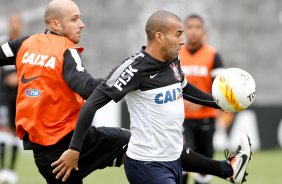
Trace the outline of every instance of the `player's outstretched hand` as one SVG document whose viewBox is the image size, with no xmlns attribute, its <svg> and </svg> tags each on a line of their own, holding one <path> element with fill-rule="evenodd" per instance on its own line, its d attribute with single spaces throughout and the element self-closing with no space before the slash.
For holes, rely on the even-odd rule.
<svg viewBox="0 0 282 184">
<path fill-rule="evenodd" d="M 59 159 L 51 164 L 52 167 L 57 167 L 52 171 L 55 175 L 57 172 L 56 179 L 62 178 L 60 177 L 64 176 L 63 177 L 62 181 L 65 182 L 68 178 L 69 177 L 72 170 L 73 169 L 78 170 L 78 161 L 80 152 L 70 149 L 68 149 L 63 153 Z"/>
</svg>

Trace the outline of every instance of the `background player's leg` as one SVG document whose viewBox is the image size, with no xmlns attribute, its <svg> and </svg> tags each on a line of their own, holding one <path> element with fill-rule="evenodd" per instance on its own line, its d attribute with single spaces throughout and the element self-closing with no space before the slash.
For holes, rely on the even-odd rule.
<svg viewBox="0 0 282 184">
<path fill-rule="evenodd" d="M 0 170 L 4 168 L 5 153 L 5 152 L 6 148 L 5 150 L 6 146 L 4 142 L 1 142 L 0 145 Z"/>
<path fill-rule="evenodd" d="M 195 139 L 195 144 L 197 148 L 198 149 L 194 150 L 196 152 L 206 157 L 211 158 L 212 158 L 214 153 L 213 144 L 213 137 L 215 130 L 215 119 L 213 118 L 207 118 L 205 119 L 201 119 L 197 124 L 197 131 L 196 131 L 194 139 Z M 211 176 L 200 174 L 202 173 L 196 173 L 194 179 L 195 177 L 195 184 L 209 184 L 212 178 Z"/>
<path fill-rule="evenodd" d="M 11 149 L 12 149 L 11 156 L 10 168 L 13 172 L 15 169 L 15 164 L 18 156 L 19 146 L 19 140 L 16 134 L 15 118 L 16 114 L 16 110 L 15 101 L 11 101 L 9 105 L 9 124 L 11 132 L 9 133 L 13 134 L 13 137 Z"/>
<path fill-rule="evenodd" d="M 15 170 L 15 164 L 17 159 L 18 153 L 19 148 L 18 145 L 14 144 L 14 146 L 13 144 L 11 148 L 12 150 L 11 149 L 12 152 L 10 165 L 10 169 L 12 170 Z"/>
<path fill-rule="evenodd" d="M 186 119 L 185 118 L 183 125 L 183 133 L 184 143 L 184 147 L 188 147 L 192 149 L 193 151 L 195 148 L 195 141 L 194 137 L 195 131 L 195 127 L 191 124 L 190 120 Z M 183 172 L 183 184 L 188 184 L 189 177 L 188 172 L 184 171 Z"/>
<path fill-rule="evenodd" d="M 199 130 L 195 138 L 195 143 L 197 146 L 197 150 L 192 149 L 202 155 L 207 157 L 212 158 L 214 153 L 213 142 L 213 136 L 215 131 L 215 127 L 214 122 L 215 124 L 215 120 L 214 118 L 206 119 L 206 121 L 210 122 L 208 124 L 202 123 L 198 126 Z"/>
<path fill-rule="evenodd" d="M 7 136 L 8 113 L 8 109 L 6 105 L 0 105 L 0 138 L 0 170 L 4 169 L 5 163 L 6 145 L 7 139 L 10 139 Z"/>
</svg>

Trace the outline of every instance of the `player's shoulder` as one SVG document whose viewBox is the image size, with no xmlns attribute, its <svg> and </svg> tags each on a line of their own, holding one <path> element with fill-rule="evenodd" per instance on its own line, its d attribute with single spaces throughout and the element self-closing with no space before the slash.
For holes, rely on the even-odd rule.
<svg viewBox="0 0 282 184">
<path fill-rule="evenodd" d="M 143 52 L 139 52 L 129 57 L 124 60 L 123 61 L 116 69 L 119 70 L 123 71 L 128 68 L 134 68 L 140 70 L 141 67 L 143 63 L 145 55 Z"/>
<path fill-rule="evenodd" d="M 128 75 L 132 77 L 134 76 L 140 72 L 140 64 L 142 63 L 141 58 L 145 57 L 143 56 L 145 55 L 141 52 L 139 52 L 129 57 L 122 61 L 120 65 L 116 66 L 110 73 L 107 78 L 108 81 L 114 81 L 120 77 L 124 77 L 128 76 Z"/>
<path fill-rule="evenodd" d="M 142 51 L 137 53 L 136 53 L 133 55 L 125 59 L 122 64 L 127 63 L 127 64 L 131 63 L 129 64 L 133 64 L 137 65 L 140 64 L 145 57 L 144 51 L 143 53 Z"/>
<path fill-rule="evenodd" d="M 17 47 L 21 46 L 23 42 L 27 40 L 27 39 L 31 37 L 28 35 L 26 36 L 24 36 L 20 38 L 13 40 L 9 41 L 9 45 L 12 47 Z"/>
</svg>

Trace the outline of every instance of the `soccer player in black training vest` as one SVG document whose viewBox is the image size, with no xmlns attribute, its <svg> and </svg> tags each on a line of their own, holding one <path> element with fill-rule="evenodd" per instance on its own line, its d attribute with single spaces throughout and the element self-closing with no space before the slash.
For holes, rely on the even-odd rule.
<svg viewBox="0 0 282 184">
<path fill-rule="evenodd" d="M 159 11 L 150 16 L 146 24 L 147 44 L 145 50 L 130 57 L 111 72 L 105 81 L 101 83 L 91 95 L 81 110 L 75 130 L 68 150 L 62 154 L 59 160 L 51 164 L 56 168 L 52 171 L 57 174 L 57 178 L 63 177 L 63 181 L 67 178 L 73 168 L 78 169 L 77 162 L 83 143 L 84 138 L 90 126 L 94 116 L 97 110 L 112 100 L 116 102 L 126 97 L 131 119 L 131 136 L 126 154 L 125 165 L 125 169 L 128 180 L 132 184 L 182 184 L 182 165 L 184 170 L 208 174 L 212 174 L 226 179 L 234 183 L 243 183 L 246 173 L 246 169 L 251 156 L 251 148 L 250 141 L 247 135 L 243 135 L 241 139 L 241 143 L 235 153 L 228 156 L 226 161 L 215 161 L 199 155 L 188 149 L 183 149 L 182 125 L 184 118 L 183 98 L 202 105 L 218 108 L 211 95 L 201 91 L 187 82 L 182 72 L 178 58 L 178 52 L 183 44 L 183 37 L 182 39 L 183 27 L 181 21 L 175 14 L 165 11 Z"/>
</svg>

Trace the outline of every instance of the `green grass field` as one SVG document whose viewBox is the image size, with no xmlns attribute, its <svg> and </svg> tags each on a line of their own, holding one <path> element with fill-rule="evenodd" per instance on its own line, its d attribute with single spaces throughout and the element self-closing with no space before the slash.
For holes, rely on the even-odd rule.
<svg viewBox="0 0 282 184">
<path fill-rule="evenodd" d="M 261 151 L 254 153 L 253 158 L 249 166 L 249 174 L 247 184 L 280 184 L 282 180 L 282 150 Z M 43 179 L 40 175 L 33 161 L 32 153 L 28 151 L 24 151 L 20 153 L 17 167 L 17 171 L 19 175 L 19 184 L 43 184 L 45 183 Z M 86 184 L 126 184 L 128 183 L 125 176 L 123 167 L 121 168 L 109 168 L 102 170 L 97 171 L 93 173 L 86 178 L 84 182 Z M 228 183 L 225 181 L 214 177 L 212 184 L 221 184 Z M 223 153 L 217 153 L 215 159 L 224 159 Z"/>
</svg>

